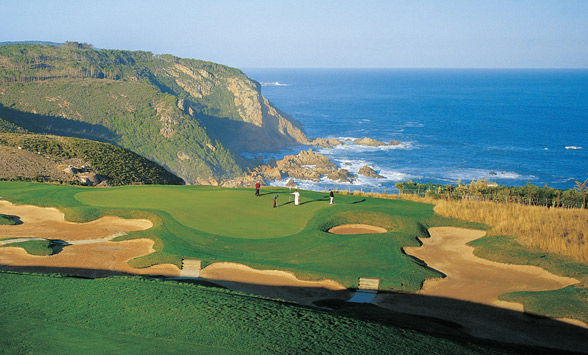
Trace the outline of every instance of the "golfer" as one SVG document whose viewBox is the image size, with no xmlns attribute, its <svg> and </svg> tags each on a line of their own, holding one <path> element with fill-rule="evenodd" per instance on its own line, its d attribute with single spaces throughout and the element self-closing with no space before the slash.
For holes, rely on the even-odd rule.
<svg viewBox="0 0 588 355">
<path fill-rule="evenodd" d="M 290 194 L 293 194 L 295 199 L 294 200 L 295 205 L 299 205 L 300 203 L 300 194 L 297 190 L 293 193 Z"/>
<path fill-rule="evenodd" d="M 329 190 L 330 202 L 330 204 L 334 204 L 334 194 L 332 190 Z"/>
<path fill-rule="evenodd" d="M 255 191 L 255 196 L 260 196 L 260 182 L 256 182 L 255 186 L 256 192 Z"/>
<path fill-rule="evenodd" d="M 273 200 L 273 208 L 277 208 L 277 201 L 278 195 L 274 195 Z"/>
</svg>

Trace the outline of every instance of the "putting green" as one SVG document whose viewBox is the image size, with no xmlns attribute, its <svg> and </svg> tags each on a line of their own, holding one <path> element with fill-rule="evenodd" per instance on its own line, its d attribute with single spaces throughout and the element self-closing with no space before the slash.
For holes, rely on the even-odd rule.
<svg viewBox="0 0 588 355">
<path fill-rule="evenodd" d="M 324 193 L 306 192 L 302 197 L 302 204 L 298 206 L 288 202 L 289 190 L 270 188 L 262 190 L 262 197 L 255 197 L 252 190 L 243 190 L 181 186 L 133 186 L 132 188 L 126 187 L 107 189 L 98 189 L 80 192 L 75 195 L 76 199 L 84 204 L 101 207 L 157 210 L 167 212 L 178 222 L 190 228 L 225 237 L 254 239 L 279 238 L 298 233 L 303 229 L 316 211 L 330 207 Z M 272 208 L 272 197 L 278 193 L 278 208 Z"/>
</svg>

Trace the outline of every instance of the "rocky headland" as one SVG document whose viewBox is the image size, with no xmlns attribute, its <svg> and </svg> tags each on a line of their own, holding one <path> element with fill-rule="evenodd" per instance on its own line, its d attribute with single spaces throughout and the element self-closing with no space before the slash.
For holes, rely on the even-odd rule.
<svg viewBox="0 0 588 355">
<path fill-rule="evenodd" d="M 280 159 L 270 158 L 265 164 L 261 164 L 243 175 L 238 177 L 221 183 L 221 186 L 228 187 L 251 187 L 257 182 L 270 184 L 274 181 L 286 179 L 293 179 L 319 182 L 324 178 L 342 183 L 354 183 L 357 179 L 357 175 L 344 168 L 341 168 L 327 157 L 310 149 L 295 155 L 287 155 Z M 343 143 L 336 139 L 327 139 L 319 138 L 311 141 L 324 148 L 328 144 L 330 149 Z M 359 170 L 359 175 L 381 179 L 386 178 L 379 174 L 372 168 L 366 165 Z M 371 139 L 367 138 L 361 142 L 371 142 Z M 385 145 L 391 145 L 388 143 L 379 142 Z"/>
</svg>

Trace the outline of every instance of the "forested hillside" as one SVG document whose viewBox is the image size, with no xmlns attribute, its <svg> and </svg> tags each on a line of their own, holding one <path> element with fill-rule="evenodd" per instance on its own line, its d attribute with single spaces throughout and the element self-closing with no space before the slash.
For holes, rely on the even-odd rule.
<svg viewBox="0 0 588 355">
<path fill-rule="evenodd" d="M 114 50 L 96 50 L 90 45 L 67 41 L 63 46 L 27 44 L 0 45 L 0 117 L 31 132 L 84 138 L 107 142 L 129 149 L 162 165 L 190 183 L 216 184 L 220 180 L 239 175 L 250 163 L 240 156 L 240 152 L 274 151 L 287 146 L 309 142 L 298 125 L 277 110 L 261 95 L 259 84 L 249 79 L 240 70 L 208 62 L 149 53 Z"/>
</svg>

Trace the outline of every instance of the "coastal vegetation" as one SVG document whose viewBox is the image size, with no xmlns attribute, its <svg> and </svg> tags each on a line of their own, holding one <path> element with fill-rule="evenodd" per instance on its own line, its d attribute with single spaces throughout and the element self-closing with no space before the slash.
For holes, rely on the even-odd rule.
<svg viewBox="0 0 588 355">
<path fill-rule="evenodd" d="M 557 189 L 547 186 L 540 187 L 529 183 L 523 186 L 503 186 L 483 180 L 475 180 L 466 185 L 460 182 L 455 185 L 444 185 L 429 183 L 419 183 L 410 181 L 406 182 L 397 183 L 396 186 L 400 194 L 407 195 L 427 196 L 435 199 L 458 200 L 492 201 L 502 203 L 514 203 L 533 206 L 539 206 L 569 208 L 586 208 L 586 194 L 585 181 L 583 188 L 581 183 L 577 181 L 575 188 L 564 190 Z"/>
<path fill-rule="evenodd" d="M 291 145 L 306 142 L 306 138 L 296 122 L 278 111 L 261 95 L 259 84 L 246 77 L 240 70 L 209 62 L 139 51 L 97 50 L 88 44 L 69 42 L 64 45 L 13 44 L 0 46 L 0 127 L 2 131 L 20 129 L 35 133 L 77 137 L 111 143 L 130 150 L 160 164 L 190 183 L 218 184 L 220 180 L 237 176 L 254 164 L 241 156 L 240 152 L 274 151 Z"/>
<path fill-rule="evenodd" d="M 47 158 L 51 161 L 63 161 L 76 158 L 91 166 L 94 173 L 98 174 L 111 185 L 126 185 L 135 182 L 146 184 L 168 184 L 172 185 L 183 184 L 182 180 L 159 165 L 143 157 L 128 150 L 106 143 L 77 138 L 30 134 L 6 133 L 0 133 L 0 148 L 7 147 L 16 148 L 20 151 L 29 151 Z M 79 183 L 79 181 L 70 179 L 66 180 L 44 176 L 38 172 L 32 172 L 33 176 L 23 176 L 21 171 L 14 166 L 6 166 L 3 175 L 9 176 L 4 179 L 43 181 L 52 181 L 74 183 Z M 24 158 L 18 161 L 16 153 L 12 153 L 17 162 L 12 164 L 25 167 L 31 163 Z M 55 164 L 54 170 L 56 170 L 59 164 Z M 61 166 L 62 170 L 68 166 Z"/>
</svg>

